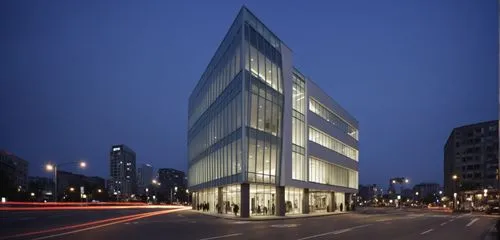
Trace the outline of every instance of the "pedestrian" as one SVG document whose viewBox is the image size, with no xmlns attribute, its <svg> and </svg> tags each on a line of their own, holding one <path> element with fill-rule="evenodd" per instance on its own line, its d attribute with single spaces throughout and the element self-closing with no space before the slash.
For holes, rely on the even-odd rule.
<svg viewBox="0 0 500 240">
<path fill-rule="evenodd" d="M 341 203 L 340 206 L 340 210 L 342 213 L 343 209 L 343 203 Z"/>
<path fill-rule="evenodd" d="M 236 203 L 233 208 L 233 211 L 235 215 L 236 216 L 239 210 L 239 207 Z"/>
</svg>

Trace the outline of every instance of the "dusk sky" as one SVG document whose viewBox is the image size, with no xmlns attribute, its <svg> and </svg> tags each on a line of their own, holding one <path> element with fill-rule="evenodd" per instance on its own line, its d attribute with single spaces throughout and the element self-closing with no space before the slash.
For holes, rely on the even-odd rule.
<svg viewBox="0 0 500 240">
<path fill-rule="evenodd" d="M 50 176 L 42 168 L 49 161 L 62 162 L 86 159 L 89 167 L 83 172 L 70 167 L 65 169 L 108 178 L 109 170 L 109 152 L 112 144 L 125 144 L 137 152 L 137 163 L 151 163 L 156 168 L 166 167 L 187 170 L 187 105 L 189 96 L 243 3 L 294 52 L 294 65 L 314 81 L 356 118 L 360 124 L 360 184 L 387 184 L 389 177 L 406 176 L 414 183 L 433 181 L 442 184 L 443 148 L 449 134 L 454 127 L 498 118 L 498 28 L 497 1 L 418 0 L 408 1 L 366 1 L 279 1 L 194 1 L 189 3 L 168 1 L 0 1 L 0 110 L 0 147 L 30 161 L 30 175 Z"/>
</svg>

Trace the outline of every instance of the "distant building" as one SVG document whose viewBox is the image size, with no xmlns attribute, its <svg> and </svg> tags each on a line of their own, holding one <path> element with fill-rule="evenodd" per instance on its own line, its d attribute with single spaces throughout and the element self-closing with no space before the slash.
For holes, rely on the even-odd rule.
<svg viewBox="0 0 500 240">
<path fill-rule="evenodd" d="M 5 173 L 8 173 L 8 178 L 12 181 L 16 188 L 20 189 L 25 191 L 27 189 L 28 181 L 28 167 L 29 163 L 25 160 L 13 154 L 6 151 L 0 151 L 0 161 L 1 167 L 6 169 Z"/>
<path fill-rule="evenodd" d="M 71 172 L 62 171 L 58 171 L 58 191 L 64 191 L 72 187 L 79 190 L 83 185 L 85 192 L 90 191 L 94 189 L 101 189 L 101 191 L 105 189 L 105 181 L 103 178 L 95 176 L 91 177 L 80 174 L 76 174 Z"/>
<path fill-rule="evenodd" d="M 153 169 L 152 165 L 148 164 L 141 164 L 137 169 L 137 177 L 138 193 L 141 194 L 145 194 L 145 190 L 151 183 L 154 177 L 153 173 Z"/>
<path fill-rule="evenodd" d="M 429 196 L 436 195 L 438 195 L 441 188 L 439 184 L 435 183 L 422 183 L 415 185 L 413 188 L 413 192 L 415 195 L 418 191 L 418 194 L 419 198 L 425 198 Z"/>
<path fill-rule="evenodd" d="M 496 177 L 496 173 L 498 168 L 498 147 L 499 145 L 498 120 L 467 125 L 453 129 L 444 147 L 444 191 L 447 197 L 452 197 L 454 192 L 474 190 L 481 190 L 487 188 L 498 188 L 498 181 Z M 455 174 L 457 179 L 452 179 Z"/>
<path fill-rule="evenodd" d="M 112 146 L 110 153 L 110 169 L 111 185 L 108 189 L 111 194 L 117 193 L 115 194 L 120 198 L 128 198 L 132 195 L 137 193 L 136 163 L 136 153 L 130 148 L 123 144 L 119 145 Z"/>
<path fill-rule="evenodd" d="M 378 197 L 381 197 L 382 195 L 382 189 L 376 186 L 378 185 L 375 184 L 371 184 L 373 185 L 359 185 L 359 194 L 358 194 L 361 198 L 362 201 L 370 201 Z"/>
<path fill-rule="evenodd" d="M 53 200 L 52 194 L 53 194 L 54 187 L 54 183 L 52 178 L 35 176 L 29 176 L 28 179 L 28 191 L 34 193 L 35 193 L 36 198 L 42 200 Z"/>
<path fill-rule="evenodd" d="M 185 197 L 186 195 L 186 174 L 179 170 L 168 168 L 162 168 L 158 170 L 158 180 L 161 184 L 160 186 L 160 190 L 166 197 L 169 202 L 176 201 L 186 201 Z M 177 191 L 175 190 L 177 186 Z"/>
<path fill-rule="evenodd" d="M 404 188 L 401 192 L 401 198 L 406 199 L 413 199 L 414 197 L 414 193 L 413 189 L 408 188 Z"/>
</svg>

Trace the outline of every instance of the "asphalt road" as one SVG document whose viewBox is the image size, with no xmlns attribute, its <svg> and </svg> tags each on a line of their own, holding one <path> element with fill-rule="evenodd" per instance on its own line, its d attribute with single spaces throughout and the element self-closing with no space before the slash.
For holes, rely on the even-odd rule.
<svg viewBox="0 0 500 240">
<path fill-rule="evenodd" d="M 91 227 L 85 227 L 32 235 L 28 237 L 16 238 L 12 239 L 69 239 L 73 240 L 128 239 L 201 239 L 205 240 L 214 239 L 293 239 L 297 240 L 316 239 L 451 239 L 487 239 L 489 233 L 499 216 L 492 216 L 473 214 L 450 214 L 426 212 L 410 212 L 390 209 L 384 210 L 367 210 L 341 215 L 307 218 L 265 221 L 228 220 L 200 214 L 189 210 L 173 212 L 160 215 L 132 220 L 106 224 L 98 224 Z M 67 212 L 49 213 L 45 212 L 25 213 L 5 213 L 10 221 L 4 226 L 4 215 L 0 227 L 0 236 L 7 236 L 15 232 L 26 232 L 41 228 L 48 229 L 54 226 L 60 226 L 62 220 L 69 224 L 129 214 L 133 211 L 143 212 L 148 210 L 122 210 L 91 212 Z M 15 226 L 15 231 L 8 230 L 8 234 L 4 232 L 6 226 Z M 57 214 L 62 217 L 57 218 Z"/>
</svg>

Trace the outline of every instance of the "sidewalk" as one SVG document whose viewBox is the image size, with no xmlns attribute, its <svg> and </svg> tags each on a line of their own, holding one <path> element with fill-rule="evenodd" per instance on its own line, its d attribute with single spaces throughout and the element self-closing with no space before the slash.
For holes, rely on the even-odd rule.
<svg viewBox="0 0 500 240">
<path fill-rule="evenodd" d="M 228 214 L 219 214 L 211 213 L 195 210 L 190 210 L 191 212 L 198 213 L 202 214 L 219 218 L 227 219 L 231 220 L 248 221 L 260 221 L 279 220 L 296 219 L 303 218 L 307 218 L 318 217 L 335 215 L 348 214 L 348 212 L 338 212 L 319 213 L 301 214 L 297 214 L 285 216 L 254 216 L 247 218 L 241 218 L 241 217 Z"/>
</svg>

